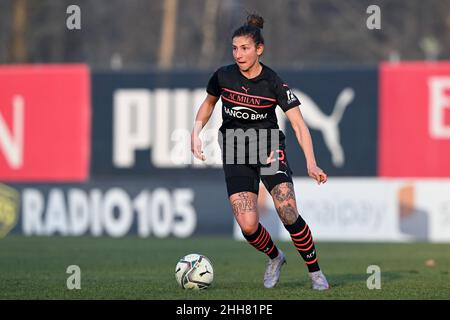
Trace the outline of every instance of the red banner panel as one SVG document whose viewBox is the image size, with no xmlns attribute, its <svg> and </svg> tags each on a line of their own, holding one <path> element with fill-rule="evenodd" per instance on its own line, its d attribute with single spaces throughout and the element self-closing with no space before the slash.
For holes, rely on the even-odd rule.
<svg viewBox="0 0 450 320">
<path fill-rule="evenodd" d="M 386 63 L 381 65 L 380 74 L 379 163 L 378 172 L 380 176 L 391 177 L 450 177 L 450 62 L 431 63 L 423 62 L 411 62 L 409 63 L 390 64 Z"/>
<path fill-rule="evenodd" d="M 90 76 L 88 67 L 84 65 L 22 65 L 17 66 L 0 66 L 0 181 L 33 181 L 38 182 L 57 181 L 64 182 L 85 181 L 88 177 L 89 171 L 90 133 Z"/>
</svg>

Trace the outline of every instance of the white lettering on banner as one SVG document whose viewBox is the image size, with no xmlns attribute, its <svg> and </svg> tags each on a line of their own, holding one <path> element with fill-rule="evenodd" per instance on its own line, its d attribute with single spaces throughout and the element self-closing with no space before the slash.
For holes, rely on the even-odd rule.
<svg viewBox="0 0 450 320">
<path fill-rule="evenodd" d="M 133 166 L 135 162 L 135 151 L 149 148 L 151 144 L 150 124 L 149 123 L 151 119 L 150 114 L 150 107 L 151 93 L 147 90 L 119 90 L 114 93 L 113 134 L 113 161 L 115 165 L 120 168 L 124 168 Z"/>
<path fill-rule="evenodd" d="M 152 234 L 157 237 L 167 237 L 171 235 L 182 238 L 191 236 L 197 225 L 196 213 L 193 206 L 194 192 L 189 189 L 176 189 L 172 190 L 161 188 L 156 189 L 152 192 L 143 189 L 134 199 L 122 188 L 113 188 L 102 192 L 100 189 L 93 189 L 89 191 L 73 188 L 65 192 L 61 189 L 55 188 L 50 190 L 47 197 L 40 191 L 36 189 L 28 188 L 22 192 L 23 213 L 22 218 L 23 231 L 25 235 L 52 235 L 57 233 L 66 236 L 76 236 L 90 233 L 95 236 L 100 236 L 104 234 L 114 237 L 121 237 L 129 233 L 134 221 L 137 227 L 137 232 L 140 237 L 147 237 Z"/>
<path fill-rule="evenodd" d="M 20 169 L 23 165 L 24 136 L 24 115 L 25 109 L 24 104 L 24 100 L 22 96 L 14 96 L 12 100 L 12 108 L 13 112 L 12 123 L 12 127 L 11 131 L 8 130 L 8 126 L 1 113 L 0 114 L 0 152 L 3 153 L 8 164 L 13 169 Z"/>
<path fill-rule="evenodd" d="M 58 233 L 61 235 L 65 235 L 69 234 L 67 209 L 65 204 L 63 191 L 59 189 L 54 189 L 49 192 L 48 205 L 44 221 L 45 229 L 46 234 L 54 234 Z"/>
<path fill-rule="evenodd" d="M 137 218 L 139 222 L 138 225 L 137 232 L 140 237 L 148 237 L 150 234 L 150 218 L 147 209 L 150 195 L 145 189 L 137 195 L 133 201 L 133 207 L 137 214 Z"/>
<path fill-rule="evenodd" d="M 179 223 L 175 224 L 172 231 L 176 237 L 184 238 L 189 236 L 195 228 L 196 224 L 197 224 L 196 215 L 194 208 L 191 204 L 193 203 L 194 198 L 194 194 L 193 190 L 189 189 L 177 189 L 173 191 L 174 195 L 174 212 L 177 212 L 178 216 L 180 219 Z"/>
<path fill-rule="evenodd" d="M 102 213 L 103 221 L 106 233 L 114 237 L 122 237 L 127 233 L 131 226 L 133 218 L 131 206 L 128 194 L 123 190 L 119 188 L 113 188 L 106 193 L 104 197 L 103 208 Z"/>
<path fill-rule="evenodd" d="M 214 112 L 209 122 L 202 132 L 202 138 L 206 136 L 203 147 L 210 151 L 213 144 L 213 153 L 208 155 L 206 163 L 194 158 L 190 151 L 190 134 L 196 113 L 194 109 L 199 107 L 204 96 L 204 90 L 195 90 L 179 89 L 175 90 L 161 89 L 153 90 L 121 89 L 114 92 L 113 162 L 116 167 L 123 168 L 131 168 L 135 163 L 135 151 L 140 150 L 148 150 L 152 147 L 151 162 L 157 167 L 184 167 L 188 165 L 201 166 L 212 165 L 221 166 L 220 150 L 217 141 L 217 129 L 220 123 L 220 112 Z M 215 127 L 214 131 L 206 129 Z"/>
<path fill-rule="evenodd" d="M 185 89 L 158 89 L 154 90 L 140 89 L 121 89 L 114 93 L 113 124 L 113 164 L 119 168 L 132 168 L 135 163 L 135 151 L 140 150 L 151 150 L 151 163 L 157 167 L 164 168 L 185 167 L 189 165 L 201 167 L 209 166 L 220 167 L 222 164 L 220 148 L 217 139 L 217 131 L 220 125 L 222 104 L 219 100 L 209 121 L 202 131 L 201 136 L 206 162 L 194 158 L 190 150 L 190 136 L 196 114 L 205 96 L 204 89 L 189 90 Z M 306 122 L 310 128 L 321 131 L 327 148 L 330 150 L 333 164 L 337 167 L 343 166 L 345 162 L 344 151 L 340 141 L 339 125 L 346 109 L 353 100 L 355 94 L 353 88 L 344 88 L 337 97 L 333 111 L 331 115 L 324 114 L 316 103 L 306 94 L 298 90 L 293 90 L 302 103 L 302 112 Z M 267 118 L 267 114 L 261 114 L 248 113 L 241 107 L 230 108 L 225 107 L 224 112 L 236 118 L 259 120 Z M 281 109 L 277 107 L 276 111 L 280 129 L 285 130 L 286 117 Z"/>
<path fill-rule="evenodd" d="M 84 234 L 88 230 L 89 224 L 89 203 L 87 198 L 82 190 L 78 189 L 70 189 L 68 192 L 68 207 L 69 219 L 71 227 L 71 235 L 77 236 Z"/>
<path fill-rule="evenodd" d="M 27 200 L 22 202 L 22 211 L 23 213 L 22 218 L 22 222 L 23 230 L 24 234 L 31 235 L 35 234 L 38 235 L 45 234 L 43 226 L 43 218 L 42 218 L 44 210 L 44 197 L 41 192 L 35 189 L 24 189 L 22 193 L 22 197 Z"/>
<path fill-rule="evenodd" d="M 92 235 L 95 236 L 100 236 L 102 233 L 102 222 L 100 214 L 102 210 L 102 191 L 99 189 L 93 189 L 90 191 L 90 195 L 88 203 L 90 203 L 90 211 L 89 209 L 91 221 L 90 222 L 90 230 Z"/>
<path fill-rule="evenodd" d="M 154 233 L 156 237 L 163 238 L 168 236 L 171 230 L 171 223 L 173 219 L 172 212 L 170 195 L 169 195 L 167 190 L 160 188 L 154 190 L 153 197 L 151 205 L 151 211 L 159 213 L 151 216 L 151 223 L 154 227 Z"/>
<path fill-rule="evenodd" d="M 154 109 L 154 118 L 152 122 L 155 129 L 155 139 L 152 148 L 152 161 L 155 166 L 160 167 L 164 167 L 164 163 L 166 163 L 169 158 L 170 150 L 170 140 L 171 130 L 170 124 L 178 116 L 171 112 L 171 96 L 173 91 L 158 89 L 154 91 L 155 101 L 153 111 Z"/>
<path fill-rule="evenodd" d="M 450 77 L 446 76 L 434 76 L 429 78 L 429 132 L 431 137 L 438 139 L 450 139 L 450 120 L 447 119 L 448 123 L 445 123 L 445 111 L 450 115 Z"/>
</svg>

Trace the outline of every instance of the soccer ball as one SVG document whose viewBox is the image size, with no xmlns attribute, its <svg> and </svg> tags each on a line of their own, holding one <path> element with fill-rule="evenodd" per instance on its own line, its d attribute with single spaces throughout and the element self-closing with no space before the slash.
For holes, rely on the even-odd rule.
<svg viewBox="0 0 450 320">
<path fill-rule="evenodd" d="M 197 290 L 204 289 L 208 288 L 211 284 L 213 280 L 214 274 L 213 267 L 210 261 L 206 256 L 199 254 L 189 254 L 185 256 L 180 259 L 176 266 L 175 273 L 176 280 L 179 285 L 184 289 L 190 289 Z"/>
</svg>

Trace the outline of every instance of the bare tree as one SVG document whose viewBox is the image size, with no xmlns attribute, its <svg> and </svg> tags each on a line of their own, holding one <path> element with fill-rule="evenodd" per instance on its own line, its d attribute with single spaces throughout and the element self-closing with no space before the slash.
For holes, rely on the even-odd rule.
<svg viewBox="0 0 450 320">
<path fill-rule="evenodd" d="M 217 18 L 220 4 L 219 0 L 205 0 L 205 4 L 203 18 L 202 20 L 203 22 L 202 28 L 203 38 L 200 57 L 198 65 L 201 67 L 209 66 L 213 59 L 215 52 L 216 37 L 217 31 Z"/>
<path fill-rule="evenodd" d="M 164 0 L 164 14 L 162 23 L 161 38 L 158 65 L 163 68 L 168 68 L 172 66 L 173 59 L 175 48 L 176 25 L 177 13 L 178 0 Z"/>
<path fill-rule="evenodd" d="M 137 68 L 157 66 L 164 68 L 213 68 L 219 65 L 231 62 L 231 33 L 244 22 L 248 12 L 259 12 L 266 21 L 263 31 L 267 46 L 264 56 L 264 62 L 277 67 L 332 64 L 374 64 L 392 57 L 399 59 L 429 59 L 433 60 L 450 59 L 450 0 L 376 0 L 381 9 L 381 30 L 370 30 L 366 28 L 367 7 L 375 2 L 370 0 L 247 0 L 126 0 L 76 0 L 82 11 L 82 30 L 70 33 L 65 27 L 66 9 L 74 0 L 0 0 L 0 63 L 11 62 L 85 62 L 94 67 L 110 67 L 111 58 L 122 63 L 124 68 Z"/>
<path fill-rule="evenodd" d="M 27 47 L 26 43 L 27 15 L 27 4 L 26 0 L 14 0 L 13 5 L 12 35 L 11 56 L 11 62 L 16 63 L 23 63 L 27 61 Z"/>
</svg>

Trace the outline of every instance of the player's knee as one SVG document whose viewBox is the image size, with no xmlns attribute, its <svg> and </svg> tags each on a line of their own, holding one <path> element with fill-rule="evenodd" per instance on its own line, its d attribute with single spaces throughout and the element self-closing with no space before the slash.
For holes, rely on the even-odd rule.
<svg viewBox="0 0 450 320">
<path fill-rule="evenodd" d="M 258 229 L 258 223 L 244 223 L 240 224 L 241 231 L 246 235 L 251 235 L 255 233 Z"/>
</svg>

